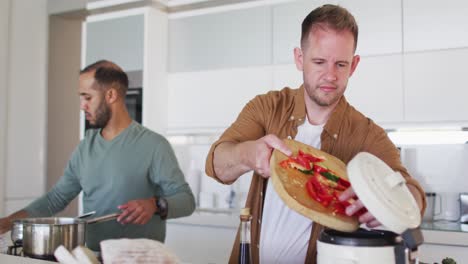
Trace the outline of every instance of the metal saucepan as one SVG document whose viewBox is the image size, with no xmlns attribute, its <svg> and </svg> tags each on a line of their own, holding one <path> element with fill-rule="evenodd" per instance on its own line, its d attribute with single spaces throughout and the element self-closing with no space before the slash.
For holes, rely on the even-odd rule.
<svg viewBox="0 0 468 264">
<path fill-rule="evenodd" d="M 20 219 L 13 221 L 13 224 L 11 232 L 11 239 L 14 245 L 21 246 L 22 246 L 23 232 L 23 227 L 22 220 Z"/>
<path fill-rule="evenodd" d="M 14 245 L 18 246 L 22 246 L 23 234 L 23 219 L 16 219 L 18 220 L 14 220 L 13 223 L 11 233 L 11 239 Z M 92 212 L 85 213 L 76 217 L 76 219 L 81 219 L 92 215 L 95 214 L 95 211 L 90 211 Z"/>
<path fill-rule="evenodd" d="M 23 246 L 23 253 L 27 256 L 43 259 L 54 259 L 54 252 L 58 246 L 62 245 L 70 251 L 80 245 L 84 245 L 86 240 L 86 228 L 87 224 L 91 224 L 99 222 L 109 221 L 118 217 L 119 213 L 116 213 L 107 215 L 86 220 L 75 218 L 57 217 L 35 218 L 26 218 L 21 220 L 23 231 L 23 238 L 22 242 Z"/>
</svg>

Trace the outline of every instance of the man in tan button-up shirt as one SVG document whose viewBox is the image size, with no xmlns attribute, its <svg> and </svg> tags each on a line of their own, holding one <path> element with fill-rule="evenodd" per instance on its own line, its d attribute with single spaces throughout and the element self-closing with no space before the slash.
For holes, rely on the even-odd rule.
<svg viewBox="0 0 468 264">
<path fill-rule="evenodd" d="M 398 150 L 387 136 L 384 130 L 351 106 L 343 96 L 349 79 L 355 70 L 360 60 L 359 55 L 355 55 L 358 35 L 358 27 L 353 17 L 346 9 L 332 5 L 325 5 L 312 11 L 304 20 L 302 25 L 301 48 L 295 48 L 294 53 L 295 62 L 298 69 L 303 72 L 303 85 L 297 89 L 284 88 L 280 91 L 274 91 L 256 97 L 247 104 L 234 122 L 212 146 L 207 158 L 206 171 L 208 175 L 225 184 L 231 184 L 248 171 L 254 171 L 246 206 L 251 208 L 253 218 L 251 233 L 253 263 L 259 263 L 262 246 L 260 237 L 265 220 L 262 218 L 267 187 L 270 174 L 269 161 L 273 149 L 277 149 L 288 155 L 292 153 L 281 140 L 288 137 L 295 138 L 298 132 L 298 127 L 308 122 L 313 126 L 324 126 L 320 136 L 320 145 L 322 150 L 335 156 L 347 163 L 359 152 L 364 151 L 374 154 L 387 163 L 393 170 L 398 171 L 406 178 L 407 185 L 423 213 L 425 206 L 424 191 L 401 164 Z M 322 226 L 313 223 L 304 258 L 305 263 L 316 263 L 316 241 Z M 359 216 L 359 221 L 372 228 L 381 224 L 369 212 Z M 350 216 L 363 208 L 363 204 L 359 200 L 345 210 Z M 230 263 L 236 263 L 238 251 L 238 236 L 231 255 Z M 339 199 L 346 200 L 355 195 L 350 187 Z"/>
</svg>

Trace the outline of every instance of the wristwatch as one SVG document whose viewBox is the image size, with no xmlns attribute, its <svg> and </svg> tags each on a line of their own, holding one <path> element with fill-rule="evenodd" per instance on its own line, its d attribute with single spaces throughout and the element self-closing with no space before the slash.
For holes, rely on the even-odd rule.
<svg viewBox="0 0 468 264">
<path fill-rule="evenodd" d="M 160 215 L 161 219 L 165 220 L 167 216 L 168 212 L 168 205 L 167 200 L 161 197 L 157 198 L 156 196 L 156 203 L 157 209 L 156 214 Z"/>
</svg>

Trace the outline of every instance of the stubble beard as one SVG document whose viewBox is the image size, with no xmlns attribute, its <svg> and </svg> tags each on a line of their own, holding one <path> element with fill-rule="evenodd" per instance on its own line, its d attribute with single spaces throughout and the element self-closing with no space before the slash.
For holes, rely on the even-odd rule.
<svg viewBox="0 0 468 264">
<path fill-rule="evenodd" d="M 304 84 L 304 86 L 308 95 L 311 100 L 319 106 L 323 107 L 327 107 L 333 105 L 341 98 L 342 94 L 337 94 L 331 96 L 333 97 L 324 96 L 320 96 L 319 91 L 320 93 L 320 89 L 319 86 L 312 88 L 310 85 Z"/>
<path fill-rule="evenodd" d="M 107 126 L 108 123 L 112 115 L 110 108 L 106 103 L 104 100 L 99 104 L 99 105 L 96 111 L 96 120 L 94 124 L 90 124 L 90 127 L 93 128 L 101 129 Z"/>
</svg>

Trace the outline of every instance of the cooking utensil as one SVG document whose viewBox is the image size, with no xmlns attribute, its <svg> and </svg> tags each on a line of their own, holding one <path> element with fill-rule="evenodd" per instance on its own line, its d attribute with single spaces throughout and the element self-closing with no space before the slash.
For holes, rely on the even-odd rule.
<svg viewBox="0 0 468 264">
<path fill-rule="evenodd" d="M 54 252 L 57 247 L 62 245 L 69 250 L 71 250 L 80 245 L 84 245 L 86 240 L 86 230 L 87 224 L 93 224 L 99 222 L 109 221 L 118 217 L 120 213 L 106 215 L 86 220 L 78 218 L 53 217 L 37 218 L 28 218 L 22 219 L 23 233 L 23 251 L 25 255 L 36 258 L 45 259 L 54 259 Z M 92 215 L 89 212 L 86 216 Z"/>
<path fill-rule="evenodd" d="M 13 243 L 15 245 L 21 246 L 22 245 L 23 233 L 23 226 L 21 218 L 13 221 L 13 224 L 10 236 Z"/>
<path fill-rule="evenodd" d="M 21 246 L 22 246 L 23 234 L 23 219 L 18 219 L 14 221 L 13 224 L 11 232 L 11 239 L 14 245 Z M 80 219 L 85 218 L 92 215 L 96 213 L 96 211 L 91 211 L 75 217 L 75 219 Z"/>
</svg>

